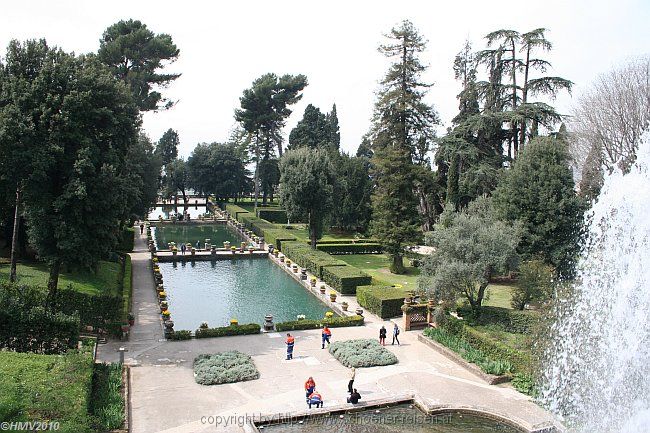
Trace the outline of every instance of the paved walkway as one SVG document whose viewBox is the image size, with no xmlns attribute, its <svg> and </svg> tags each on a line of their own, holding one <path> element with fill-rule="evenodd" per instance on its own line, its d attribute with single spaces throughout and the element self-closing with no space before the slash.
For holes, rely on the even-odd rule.
<svg viewBox="0 0 650 433">
<path fill-rule="evenodd" d="M 283 414 L 305 410 L 303 384 L 308 376 L 313 376 L 327 407 L 344 406 L 349 371 L 320 346 L 320 330 L 297 331 L 294 360 L 286 362 L 283 336 L 277 333 L 172 342 L 164 341 L 154 290 L 149 254 L 146 250 L 146 236 L 136 236 L 136 250 L 132 254 L 134 278 L 134 308 L 136 323 L 128 342 L 111 342 L 99 348 L 98 358 L 107 361 L 117 360 L 117 348 L 122 345 L 127 348 L 126 363 L 132 366 L 131 375 L 132 433 L 182 433 L 211 431 L 240 432 L 248 431 L 239 424 L 217 425 L 208 423 L 210 416 L 243 416 Z M 386 346 L 398 357 L 399 363 L 392 366 L 358 369 L 355 384 L 365 402 L 406 395 L 418 395 L 428 407 L 473 408 L 507 416 L 532 430 L 553 422 L 551 416 L 527 398 L 507 385 L 492 386 L 417 340 L 417 332 L 401 332 L 401 346 Z M 261 374 L 258 380 L 233 384 L 206 386 L 196 384 L 193 377 L 192 362 L 196 355 L 233 349 L 250 354 Z M 390 330 L 393 324 L 367 313 L 366 326 L 332 329 L 334 341 L 356 338 L 377 338 L 382 323 Z"/>
</svg>

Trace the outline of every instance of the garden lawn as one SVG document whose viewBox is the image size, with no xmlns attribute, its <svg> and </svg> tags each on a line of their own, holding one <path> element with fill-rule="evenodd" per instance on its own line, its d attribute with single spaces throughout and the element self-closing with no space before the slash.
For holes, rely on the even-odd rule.
<svg viewBox="0 0 650 433">
<path fill-rule="evenodd" d="M 472 326 L 472 328 L 478 331 L 493 341 L 499 342 L 519 351 L 530 352 L 532 345 L 532 337 L 529 335 L 508 332 L 498 325 L 486 325 L 484 326 Z"/>
<path fill-rule="evenodd" d="M 66 355 L 43 355 L 27 353 L 0 352 L 0 421 L 43 421 L 47 420 L 60 422 L 59 433 L 81 433 L 91 431 L 92 417 L 87 413 L 93 372 L 92 354 L 86 350 L 84 353 L 70 353 Z"/>
<path fill-rule="evenodd" d="M 296 237 L 298 241 L 309 242 L 309 233 L 308 226 L 304 224 L 291 224 L 287 230 L 286 224 L 274 224 L 279 229 L 286 229 L 286 231 Z M 326 243 L 333 240 L 349 240 L 352 242 L 355 238 L 355 233 L 345 232 L 331 232 L 325 228 L 322 238 L 318 240 L 318 243 Z"/>
<path fill-rule="evenodd" d="M 483 305 L 488 306 L 501 307 L 511 309 L 511 302 L 512 296 L 511 287 L 507 285 L 497 284 L 492 284 L 492 283 L 488 285 L 487 291 L 487 295 L 488 299 L 484 300 Z"/>
<path fill-rule="evenodd" d="M 120 264 L 114 262 L 100 261 L 97 274 L 87 271 L 79 271 L 70 273 L 66 272 L 61 272 L 59 279 L 59 287 L 62 288 L 71 285 L 76 291 L 93 295 L 108 294 L 120 294 Z M 32 285 L 47 286 L 49 272 L 46 265 L 41 263 L 20 263 L 17 267 L 18 282 L 24 284 Z M 0 265 L 0 281 L 9 279 L 10 267 L 7 263 Z"/>
<path fill-rule="evenodd" d="M 404 288 L 413 289 L 417 289 L 417 279 L 420 272 L 418 268 L 408 266 L 408 259 L 404 259 L 406 267 L 406 273 L 401 275 L 393 274 L 389 272 L 389 258 L 384 254 L 354 254 L 350 255 L 337 255 L 336 258 L 344 261 L 350 265 L 356 267 L 365 272 L 373 277 L 373 284 L 384 285 L 389 285 L 400 284 Z"/>
</svg>

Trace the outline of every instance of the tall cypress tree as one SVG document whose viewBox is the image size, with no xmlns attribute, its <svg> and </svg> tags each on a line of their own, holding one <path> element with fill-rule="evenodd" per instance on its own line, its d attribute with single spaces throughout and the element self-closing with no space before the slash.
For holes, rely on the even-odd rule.
<svg viewBox="0 0 650 433">
<path fill-rule="evenodd" d="M 373 117 L 372 138 L 372 174 L 375 184 L 372 200 L 373 211 L 372 232 L 383 244 L 386 252 L 391 258 L 391 273 L 401 273 L 405 271 L 403 264 L 404 247 L 409 243 L 416 242 L 421 235 L 418 208 L 418 200 L 414 192 L 416 177 L 415 163 L 427 160 L 422 145 L 433 137 L 433 125 L 438 120 L 435 112 L 423 101 L 428 85 L 421 82 L 420 75 L 425 69 L 417 57 L 425 49 L 426 43 L 409 21 L 403 21 L 399 27 L 393 28 L 388 36 L 390 44 L 380 46 L 379 51 L 394 61 L 382 81 Z"/>
</svg>

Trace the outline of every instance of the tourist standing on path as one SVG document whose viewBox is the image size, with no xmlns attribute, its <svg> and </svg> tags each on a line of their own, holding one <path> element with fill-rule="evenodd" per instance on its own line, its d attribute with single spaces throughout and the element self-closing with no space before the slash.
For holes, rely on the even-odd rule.
<svg viewBox="0 0 650 433">
<path fill-rule="evenodd" d="M 181 254 L 184 255 L 185 255 L 186 250 L 186 246 L 185 243 L 181 243 Z"/>
<path fill-rule="evenodd" d="M 400 342 L 399 341 L 398 336 L 400 332 L 399 328 L 397 324 L 394 324 L 393 332 L 393 336 L 392 345 L 396 344 L 395 343 L 396 340 L 398 345 L 399 346 L 400 346 Z"/>
<path fill-rule="evenodd" d="M 325 347 L 325 343 L 327 342 L 328 348 L 330 344 L 331 332 L 327 325 L 324 325 L 322 332 L 322 349 L 326 348 Z"/>
<path fill-rule="evenodd" d="M 311 377 L 309 377 L 304 386 L 305 388 L 306 393 L 306 397 L 307 403 L 309 400 L 309 396 L 314 392 L 316 384 L 315 383 L 314 379 Z"/>
<path fill-rule="evenodd" d="M 293 353 L 295 340 L 293 336 L 292 337 L 290 333 L 287 333 L 286 346 L 287 344 L 287 358 L 285 359 L 289 360 L 293 359 Z"/>
<path fill-rule="evenodd" d="M 140 223 L 140 231 L 141 235 L 143 234 L 145 225 L 143 224 L 145 223 Z"/>
<path fill-rule="evenodd" d="M 381 345 L 385 346 L 385 341 L 387 333 L 387 332 L 386 328 L 382 325 L 379 332 L 379 341 Z"/>
<path fill-rule="evenodd" d="M 355 380 L 356 374 L 356 370 L 353 366 L 350 373 L 350 379 L 348 383 L 348 392 L 351 394 L 353 391 L 353 384 Z"/>
</svg>

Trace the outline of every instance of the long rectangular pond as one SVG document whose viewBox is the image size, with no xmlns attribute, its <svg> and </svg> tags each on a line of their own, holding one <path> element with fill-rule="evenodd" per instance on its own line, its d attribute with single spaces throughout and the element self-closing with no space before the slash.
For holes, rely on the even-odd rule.
<svg viewBox="0 0 650 433">
<path fill-rule="evenodd" d="M 196 220 L 200 215 L 204 215 L 207 211 L 207 207 L 204 205 L 190 205 L 186 206 L 180 205 L 176 206 L 172 205 L 165 205 L 163 206 L 157 206 L 149 213 L 148 218 L 150 220 L 158 220 L 160 216 L 164 219 L 168 219 L 174 215 L 182 215 L 186 210 L 189 214 L 191 220 Z"/>
<path fill-rule="evenodd" d="M 207 321 L 210 327 L 227 326 L 231 318 L 237 319 L 240 324 L 255 323 L 262 325 L 266 314 L 272 314 L 276 323 L 285 321 L 296 320 L 297 315 L 303 314 L 309 319 L 322 319 L 329 308 L 268 259 L 230 260 L 163 263 L 159 264 L 168 298 L 169 306 L 176 330 L 196 330 L 203 321 Z"/>
<path fill-rule="evenodd" d="M 182 243 L 190 243 L 195 246 L 198 240 L 201 248 L 203 248 L 205 239 L 210 239 L 212 244 L 219 248 L 223 248 L 223 242 L 227 241 L 238 247 L 243 238 L 236 230 L 226 224 L 213 224 L 199 225 L 193 224 L 189 225 L 181 224 L 166 224 L 152 227 L 152 235 L 156 248 L 162 250 L 169 249 L 168 242 L 175 242 L 178 246 Z"/>
</svg>

